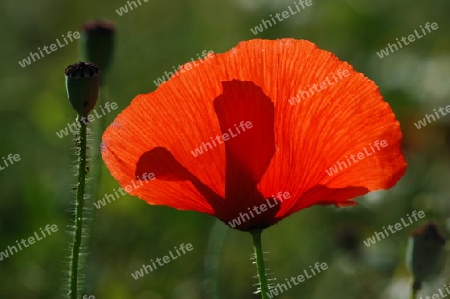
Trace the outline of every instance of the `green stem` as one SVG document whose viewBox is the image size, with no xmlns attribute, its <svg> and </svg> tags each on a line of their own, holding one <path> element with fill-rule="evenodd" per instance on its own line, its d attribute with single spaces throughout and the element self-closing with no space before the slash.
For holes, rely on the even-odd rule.
<svg viewBox="0 0 450 299">
<path fill-rule="evenodd" d="M 78 287 L 78 281 L 79 259 L 82 242 L 83 220 L 83 214 L 86 184 L 86 166 L 87 144 L 87 125 L 80 121 L 80 116 L 78 116 L 77 120 L 81 126 L 79 130 L 79 142 L 78 149 L 79 147 L 78 166 L 78 177 L 76 201 L 76 205 L 74 217 L 75 230 L 73 240 L 73 246 L 71 256 L 69 294 L 69 299 L 77 299 Z"/>
<path fill-rule="evenodd" d="M 216 221 L 211 231 L 208 239 L 208 243 L 206 251 L 206 255 L 204 265 L 205 272 L 204 287 L 204 292 L 205 298 L 220 299 L 221 295 L 221 291 L 218 283 L 220 276 L 219 270 L 220 266 L 220 258 L 227 234 L 229 231 L 229 227 L 223 224 L 220 220 L 216 220 Z"/>
<path fill-rule="evenodd" d="M 269 291 L 266 275 L 266 271 L 263 254 L 262 247 L 261 238 L 262 230 L 255 230 L 250 232 L 252 236 L 253 240 L 255 259 L 260 286 L 261 296 L 262 299 L 268 299 L 267 294 Z"/>
<path fill-rule="evenodd" d="M 101 198 L 100 189 L 99 187 L 101 183 L 102 177 L 102 169 L 103 163 L 100 151 L 99 152 L 100 147 L 98 145 L 97 149 L 99 149 L 95 152 L 96 158 L 96 167 L 94 167 L 95 171 L 95 183 L 92 192 L 94 200 Z M 97 125 L 97 131 L 95 135 L 101 142 L 103 132 L 105 131 L 107 124 L 107 117 L 110 115 L 105 115 L 101 117 L 100 121 Z M 106 103 L 107 99 L 107 89 L 103 79 L 100 88 L 100 94 L 97 105 L 98 107 L 102 106 Z"/>
<path fill-rule="evenodd" d="M 421 289 L 421 283 L 414 281 L 413 281 L 410 294 L 410 299 L 416 299 L 418 291 Z"/>
</svg>

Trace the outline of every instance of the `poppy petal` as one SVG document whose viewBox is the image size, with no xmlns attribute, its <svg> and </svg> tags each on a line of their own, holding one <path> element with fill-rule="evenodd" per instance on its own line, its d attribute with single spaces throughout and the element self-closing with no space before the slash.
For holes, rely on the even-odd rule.
<svg viewBox="0 0 450 299">
<path fill-rule="evenodd" d="M 282 39 L 277 41 L 255 40 L 241 43 L 229 52 L 217 55 L 205 61 L 198 61 L 184 65 L 178 73 L 152 93 L 138 96 L 117 118 L 104 134 L 102 156 L 112 174 L 123 186 L 145 172 L 155 172 L 156 179 L 130 193 L 138 196 L 153 204 L 164 204 L 175 208 L 194 210 L 214 215 L 225 221 L 233 218 L 252 204 L 257 204 L 279 192 L 290 192 L 290 198 L 271 211 L 258 216 L 248 222 L 247 228 L 268 226 L 293 213 L 314 204 L 354 204 L 350 199 L 370 191 L 392 187 L 405 172 L 406 164 L 401 151 L 402 134 L 391 108 L 383 99 L 375 83 L 329 52 L 317 48 L 313 43 L 304 40 Z M 240 122 L 251 120 L 253 128 L 219 145 L 213 142 L 216 136 L 221 136 Z M 387 146 L 375 151 L 371 147 L 384 141 Z M 333 167 L 340 166 L 339 170 L 329 175 Z M 362 160 L 358 154 L 369 149 Z"/>
<path fill-rule="evenodd" d="M 267 196 L 281 191 L 290 193 L 292 200 L 286 201 L 276 216 L 282 218 L 312 204 L 343 204 L 348 200 L 371 191 L 390 188 L 396 183 L 406 170 L 406 163 L 401 151 L 402 136 L 399 124 L 388 103 L 384 101 L 375 83 L 329 52 L 319 49 L 312 42 L 284 39 L 274 41 L 254 40 L 240 44 L 227 55 L 219 55 L 219 59 L 238 80 L 253 80 L 275 104 L 275 139 L 277 150 L 267 170 L 259 184 L 260 191 Z M 325 171 L 352 155 L 356 156 L 366 148 L 367 152 L 364 157 L 331 177 Z M 384 140 L 388 146 L 374 151 L 370 149 L 375 142 Z M 289 100 L 295 97 L 302 97 L 298 104 L 295 100 L 293 106 Z M 317 185 L 326 187 L 317 189 Z"/>
<path fill-rule="evenodd" d="M 275 151 L 274 130 L 274 110 L 272 100 L 262 93 L 261 89 L 251 82 L 241 82 L 237 80 L 223 83 L 223 93 L 213 102 L 220 125 L 222 134 L 230 139 L 224 142 L 226 163 L 225 186 L 225 198 L 238 203 L 243 202 L 252 205 L 260 203 L 264 198 L 257 189 L 257 185 L 266 170 Z"/>
</svg>

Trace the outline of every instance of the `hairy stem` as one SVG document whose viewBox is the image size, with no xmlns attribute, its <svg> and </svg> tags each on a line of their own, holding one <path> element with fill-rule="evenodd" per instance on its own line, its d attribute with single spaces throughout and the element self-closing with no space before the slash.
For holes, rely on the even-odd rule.
<svg viewBox="0 0 450 299">
<path fill-rule="evenodd" d="M 266 276 L 266 271 L 263 254 L 262 247 L 261 238 L 262 230 L 255 230 L 250 232 L 252 236 L 253 240 L 255 259 L 260 286 L 261 296 L 262 299 L 268 299 L 267 294 L 269 290 L 268 284 Z"/>
<path fill-rule="evenodd" d="M 86 167 L 87 145 L 87 125 L 80 121 L 80 115 L 77 120 L 80 124 L 78 146 L 78 151 L 79 149 L 77 164 L 78 162 L 77 172 L 78 170 L 77 188 L 76 203 L 74 215 L 74 223 L 75 227 L 73 239 L 73 247 L 71 252 L 70 267 L 69 294 L 69 299 L 77 299 L 78 291 L 78 280 L 79 276 L 78 272 L 79 268 L 79 260 L 82 242 L 83 224 L 84 215 L 83 214 L 86 189 Z"/>
</svg>

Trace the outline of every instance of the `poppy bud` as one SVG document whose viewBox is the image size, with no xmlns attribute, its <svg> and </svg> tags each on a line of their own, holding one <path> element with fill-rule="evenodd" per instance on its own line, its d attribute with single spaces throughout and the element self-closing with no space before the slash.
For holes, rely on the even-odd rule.
<svg viewBox="0 0 450 299">
<path fill-rule="evenodd" d="M 81 42 L 81 50 L 84 60 L 94 63 L 99 66 L 103 74 L 108 69 L 112 60 L 114 49 L 115 26 L 111 22 L 103 21 L 88 21 L 83 26 Z"/>
<path fill-rule="evenodd" d="M 407 253 L 406 252 L 407 265 L 414 278 L 415 288 L 420 289 L 420 284 L 424 281 L 428 279 L 437 272 L 441 253 L 445 244 L 445 238 L 435 223 L 430 223 L 416 229 L 412 232 L 408 242 Z"/>
<path fill-rule="evenodd" d="M 67 95 L 74 110 L 81 116 L 86 116 L 94 107 L 97 101 L 99 85 L 99 68 L 95 64 L 83 62 L 82 61 L 75 64 L 69 65 L 65 70 Z"/>
</svg>

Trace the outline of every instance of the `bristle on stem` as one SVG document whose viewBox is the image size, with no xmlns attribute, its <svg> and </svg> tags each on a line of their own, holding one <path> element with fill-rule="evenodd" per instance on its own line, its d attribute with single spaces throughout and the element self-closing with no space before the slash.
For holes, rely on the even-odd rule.
<svg viewBox="0 0 450 299">
<path fill-rule="evenodd" d="M 255 294 L 261 293 L 261 299 L 268 299 L 268 294 L 270 289 L 267 278 L 268 274 L 265 272 L 270 269 L 265 268 L 265 262 L 264 253 L 262 250 L 261 236 L 262 230 L 255 230 L 250 232 L 252 236 L 254 248 L 254 253 L 250 258 L 255 261 L 251 262 L 256 265 L 257 271 L 257 277 L 260 282 L 255 285 L 259 288 L 253 293 Z"/>
</svg>

